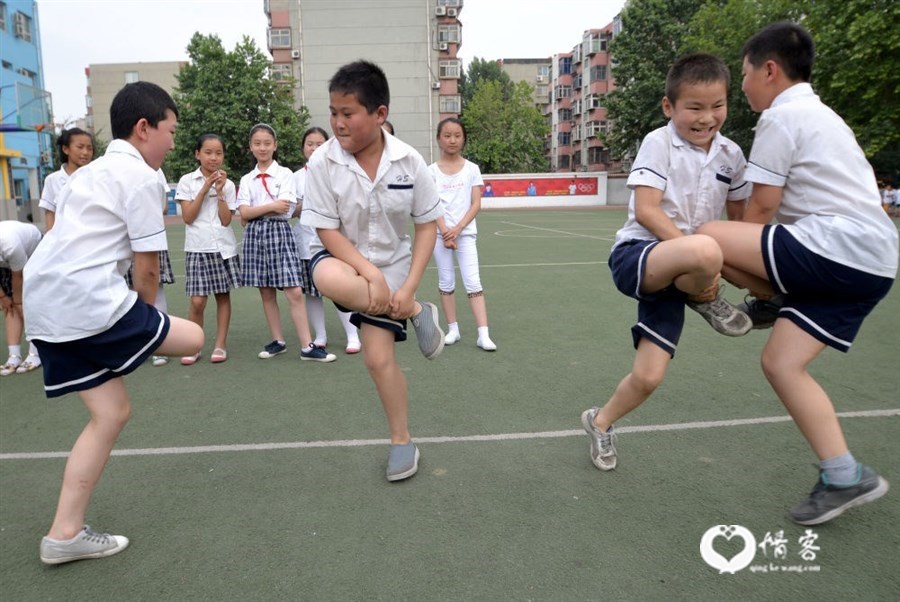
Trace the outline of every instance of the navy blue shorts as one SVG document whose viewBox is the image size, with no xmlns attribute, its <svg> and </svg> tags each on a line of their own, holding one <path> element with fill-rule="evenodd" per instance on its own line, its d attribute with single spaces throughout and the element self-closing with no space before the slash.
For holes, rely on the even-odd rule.
<svg viewBox="0 0 900 602">
<path fill-rule="evenodd" d="M 350 313 L 350 322 L 359 329 L 363 323 L 365 323 L 394 332 L 395 342 L 401 342 L 407 340 L 407 321 L 404 319 L 400 320 L 394 319 L 386 315 L 373 315 L 354 311 L 350 309 L 346 308 L 335 302 L 334 305 L 338 310 L 346 313 Z M 309 272 L 311 279 L 318 264 L 321 260 L 330 257 L 334 257 L 326 250 L 322 250 L 314 254 L 309 261 Z"/>
<path fill-rule="evenodd" d="M 92 389 L 110 380 L 130 373 L 143 363 L 160 345 L 168 334 L 170 323 L 169 317 L 151 306 L 138 299 L 134 306 L 107 331 L 82 339 L 63 342 L 49 342 L 36 339 L 30 341 L 38 347 L 42 363 L 45 392 L 48 398 L 58 397 L 71 392 Z"/>
<path fill-rule="evenodd" d="M 644 293 L 640 291 L 646 268 L 646 259 L 650 252 L 660 241 L 650 240 L 632 240 L 621 243 L 613 249 L 608 262 L 617 289 L 624 294 L 638 301 L 638 321 L 632 328 L 633 344 L 636 349 L 641 338 L 645 338 L 668 351 L 673 357 L 683 329 L 687 295 L 672 285 L 654 293 Z"/>
<path fill-rule="evenodd" d="M 891 288 L 893 279 L 864 272 L 830 260 L 808 250 L 784 227 L 776 224 L 763 226 L 761 243 L 762 256 L 769 280 L 776 291 L 786 295 L 786 301 L 779 313 L 779 318 L 787 318 L 820 342 L 844 352 L 848 351 L 860 328 L 864 319 Z"/>
</svg>

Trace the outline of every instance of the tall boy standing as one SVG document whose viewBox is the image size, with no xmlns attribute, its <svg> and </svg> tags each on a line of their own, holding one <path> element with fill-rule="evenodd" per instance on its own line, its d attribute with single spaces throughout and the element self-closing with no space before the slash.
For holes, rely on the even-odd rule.
<svg viewBox="0 0 900 602">
<path fill-rule="evenodd" d="M 410 477 L 417 472 L 419 453 L 408 431 L 408 395 L 406 379 L 396 359 L 394 342 L 406 340 L 406 319 L 411 318 L 422 353 L 431 360 L 443 350 L 444 336 L 438 325 L 437 309 L 433 303 L 415 301 L 415 293 L 430 258 L 436 239 L 436 220 L 441 214 L 440 201 L 424 159 L 412 148 L 384 131 L 382 126 L 388 114 L 389 88 L 385 74 L 378 66 L 363 60 L 342 66 L 329 82 L 331 125 L 335 136 L 316 150 L 308 164 L 307 188 L 300 222 L 316 228 L 321 241 L 313 243 L 310 269 L 317 288 L 343 310 L 354 312 L 350 320 L 360 328 L 365 363 L 382 402 L 391 436 L 386 479 L 392 482 Z M 412 241 L 407 231 L 410 219 L 416 232 Z"/>
<path fill-rule="evenodd" d="M 583 411 L 581 423 L 591 439 L 591 458 L 596 468 L 606 471 L 616 468 L 617 456 L 613 423 L 638 407 L 660 386 L 683 329 L 685 304 L 697 311 L 718 331 L 731 337 L 746 334 L 751 327 L 750 318 L 720 297 L 718 282 L 723 262 L 721 250 L 712 238 L 694 233 L 700 225 L 720 217 L 724 207 L 730 219 L 739 219 L 749 190 L 743 178 L 746 161 L 739 147 L 719 133 L 726 118 L 730 72 L 719 58 L 706 54 L 692 54 L 679 59 L 668 71 L 662 109 L 671 122 L 645 136 L 627 183 L 632 189 L 627 223 L 618 232 L 608 263 L 616 286 L 622 293 L 638 300 L 638 323 L 631 329 L 636 352 L 632 371 L 622 379 L 606 406 Z"/>
<path fill-rule="evenodd" d="M 762 112 L 756 128 L 747 175 L 754 188 L 742 223 L 710 223 L 700 230 L 717 240 L 724 254 L 723 275 L 734 283 L 765 294 L 780 294 L 785 297 L 762 355 L 763 372 L 820 461 L 820 476 L 808 499 L 791 509 L 792 520 L 810 526 L 831 520 L 849 508 L 877 499 L 887 492 L 889 483 L 869 468 L 858 463 L 850 452 L 830 398 L 806 368 L 828 345 L 846 353 L 865 318 L 890 289 L 898 268 L 898 231 L 882 209 L 875 176 L 851 130 L 837 114 L 821 102 L 809 83 L 815 54 L 813 39 L 801 26 L 784 22 L 767 26 L 748 41 L 743 48 L 743 90 L 753 110 Z"/>
<path fill-rule="evenodd" d="M 160 208 L 161 188 L 156 171 L 173 145 L 178 112 L 169 94 L 149 81 L 126 85 L 115 97 L 110 108 L 113 139 L 104 156 L 77 171 L 59 198 L 55 227 L 48 233 L 25 267 L 24 288 L 26 334 L 39 349 L 42 360 L 46 396 L 55 397 L 77 390 L 91 417 L 68 456 L 55 518 L 39 549 L 42 562 L 52 564 L 112 555 L 126 549 L 128 538 L 95 532 L 83 522 L 89 501 L 116 440 L 130 417 L 130 403 L 123 379 L 153 353 L 179 356 L 195 354 L 203 344 L 203 330 L 191 322 L 163 314 L 152 306 L 158 288 L 160 251 L 166 249 L 165 226 Z M 134 260 L 134 291 L 130 291 L 123 276 Z"/>
</svg>

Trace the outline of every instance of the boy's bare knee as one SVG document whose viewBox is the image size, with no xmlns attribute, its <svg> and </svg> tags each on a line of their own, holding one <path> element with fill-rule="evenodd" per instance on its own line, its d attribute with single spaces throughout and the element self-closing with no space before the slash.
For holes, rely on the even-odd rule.
<svg viewBox="0 0 900 602">
<path fill-rule="evenodd" d="M 723 254 L 720 247 L 714 238 L 704 234 L 696 234 L 692 237 L 695 243 L 691 246 L 698 266 L 706 266 L 713 268 L 717 271 L 721 268 L 723 261 Z"/>
<path fill-rule="evenodd" d="M 663 380 L 665 375 L 665 370 L 636 370 L 631 373 L 631 384 L 637 391 L 645 396 L 649 396 L 659 387 Z"/>
</svg>

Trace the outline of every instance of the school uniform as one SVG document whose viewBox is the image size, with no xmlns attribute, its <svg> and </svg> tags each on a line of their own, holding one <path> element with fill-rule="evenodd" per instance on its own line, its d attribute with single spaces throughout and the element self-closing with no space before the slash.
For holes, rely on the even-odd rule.
<svg viewBox="0 0 900 602">
<path fill-rule="evenodd" d="M 290 205 L 286 213 L 279 215 L 268 215 L 251 220 L 246 226 L 243 239 L 241 281 L 244 286 L 286 288 L 301 286 L 300 262 L 296 243 L 288 221 L 296 206 L 293 172 L 273 161 L 265 173 L 256 168 L 241 178 L 237 196 L 237 204 L 255 207 L 278 200 L 288 200 Z"/>
<path fill-rule="evenodd" d="M 302 286 L 306 295 L 317 297 L 322 296 L 316 287 L 311 276 L 310 267 L 310 262 L 312 255 L 310 249 L 314 240 L 319 240 L 315 228 L 302 224 L 299 218 L 293 228 L 294 235 L 296 239 L 301 265 Z M 294 172 L 295 190 L 298 204 L 303 205 L 306 186 L 307 168 L 306 166 Z"/>
<path fill-rule="evenodd" d="M 742 201 L 749 196 L 751 187 L 745 180 L 746 161 L 740 147 L 719 133 L 714 137 L 708 152 L 684 140 L 671 122 L 648 134 L 643 140 L 626 183 L 632 190 L 626 223 L 617 233 L 609 260 L 614 282 L 623 294 L 638 300 L 638 323 L 631 329 L 635 348 L 641 338 L 646 338 L 674 355 L 684 324 L 684 308 L 687 296 L 673 285 L 655 293 L 642 293 L 641 288 L 648 254 L 660 241 L 636 220 L 634 187 L 649 186 L 663 191 L 661 208 L 677 228 L 687 235 L 694 234 L 700 225 L 721 218 L 726 201 Z"/>
<path fill-rule="evenodd" d="M 0 288 L 7 296 L 12 297 L 12 272 L 21 272 L 41 240 L 41 231 L 32 224 L 11 220 L 0 221 Z"/>
<path fill-rule="evenodd" d="M 68 181 L 70 176 L 62 166 L 59 170 L 52 173 L 47 176 L 44 181 L 44 185 L 39 203 L 39 207 L 47 211 L 56 213 L 57 199 L 61 191 Z"/>
<path fill-rule="evenodd" d="M 160 250 L 158 254 L 159 262 L 159 285 L 175 284 L 175 279 L 168 250 Z M 168 193 L 170 188 L 163 171 L 160 169 L 156 172 L 159 185 L 160 210 L 165 212 L 168 201 Z M 133 279 L 133 263 L 126 273 L 125 278 L 127 284 L 129 288 L 134 288 Z"/>
<path fill-rule="evenodd" d="M 782 199 L 776 213 L 777 225 L 766 225 L 762 235 L 762 253 L 768 276 L 776 291 L 786 295 L 785 305 L 779 313 L 822 342 L 843 351 L 848 351 L 864 318 L 887 293 L 896 275 L 898 266 L 898 230 L 883 210 L 875 176 L 852 131 L 834 111 L 822 103 L 809 83 L 799 83 L 783 91 L 761 115 L 756 127 L 747 175 L 749 181 L 782 188 Z"/>
<path fill-rule="evenodd" d="M 219 217 L 219 198 L 215 187 L 211 187 L 204 198 L 199 201 L 195 200 L 207 180 L 199 168 L 180 179 L 176 189 L 175 199 L 183 204 L 200 202 L 201 206 L 193 222 L 185 226 L 186 295 L 191 296 L 205 296 L 218 293 L 226 293 L 240 285 L 240 264 L 235 236 L 231 227 L 223 225 Z M 232 213 L 237 210 L 236 190 L 232 181 L 226 181 L 223 190 L 224 201 Z"/>
<path fill-rule="evenodd" d="M 24 270 L 24 299 L 26 336 L 39 348 L 44 367 L 45 392 L 50 397 L 92 388 L 136 369 L 164 340 L 169 328 L 169 318 L 137 298 L 137 293 L 129 289 L 124 278 L 135 252 L 156 252 L 166 249 L 165 225 L 160 207 L 160 188 L 158 176 L 146 163 L 137 149 L 125 140 L 112 140 L 104 156 L 75 172 L 57 200 L 58 222 L 38 246 Z"/>
<path fill-rule="evenodd" d="M 454 254 L 456 256 L 465 288 L 469 295 L 483 292 L 480 277 L 478 254 L 476 243 L 477 237 L 477 224 L 474 218 L 462 230 L 456 240 L 457 250 L 445 248 L 440 234 L 437 238 L 433 254 L 438 273 L 438 284 L 440 292 L 453 293 L 455 288 L 455 271 L 453 263 Z M 429 166 L 440 200 L 445 224 L 449 229 L 460 223 L 472 206 L 472 189 L 484 185 L 479 167 L 466 159 L 460 172 L 448 175 L 442 172 L 436 163 Z"/>
<path fill-rule="evenodd" d="M 431 175 L 421 155 L 411 146 L 384 132 L 384 147 L 374 180 L 370 179 L 352 154 L 342 149 L 337 138 L 332 138 L 319 147 L 309 160 L 303 209 L 301 213 L 301 223 L 314 228 L 339 230 L 366 259 L 381 270 L 391 291 L 399 290 L 408 276 L 412 257 L 410 236 L 408 227 L 410 220 L 415 224 L 432 222 L 442 215 L 440 201 Z M 393 320 L 386 316 L 372 316 L 354 312 L 350 321 L 357 326 L 364 322 L 392 330 L 397 341 L 406 339 L 406 320 Z M 311 244 L 312 261 L 311 270 L 314 274 L 316 262 L 329 254 L 319 239 Z"/>
</svg>

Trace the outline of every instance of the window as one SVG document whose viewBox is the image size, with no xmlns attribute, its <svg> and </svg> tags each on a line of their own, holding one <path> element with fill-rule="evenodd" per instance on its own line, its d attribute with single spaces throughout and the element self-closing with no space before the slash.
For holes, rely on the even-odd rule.
<svg viewBox="0 0 900 602">
<path fill-rule="evenodd" d="M 608 39 L 607 34 L 599 34 L 591 37 L 590 42 L 590 52 L 591 54 L 599 52 L 607 52 L 608 48 Z"/>
<path fill-rule="evenodd" d="M 559 158 L 559 167 L 564 169 L 568 169 L 570 166 L 570 157 L 567 155 L 560 155 Z"/>
<path fill-rule="evenodd" d="M 139 73 L 136 71 L 126 71 L 124 75 L 125 82 L 126 84 L 133 83 L 140 81 L 139 78 Z"/>
<path fill-rule="evenodd" d="M 597 81 L 603 81 L 607 79 L 607 65 L 596 65 L 591 68 L 590 73 L 590 79 L 592 82 Z"/>
<path fill-rule="evenodd" d="M 601 147 L 592 147 L 588 149 L 589 164 L 603 163 L 609 163 L 609 151 Z"/>
<path fill-rule="evenodd" d="M 462 4 L 462 0 L 438 0 L 437 3 L 438 6 L 453 7 L 460 7 Z"/>
<path fill-rule="evenodd" d="M 32 19 L 22 12 L 17 11 L 14 16 L 14 36 L 28 42 L 32 42 Z"/>
<path fill-rule="evenodd" d="M 537 96 L 541 96 L 541 97 L 549 95 L 549 86 L 544 84 L 536 86 L 535 92 Z"/>
<path fill-rule="evenodd" d="M 572 119 L 573 113 L 571 109 L 567 108 L 562 108 L 558 110 L 558 115 L 559 121 L 568 121 Z"/>
<path fill-rule="evenodd" d="M 570 132 L 558 132 L 558 143 L 562 146 L 566 146 L 570 144 L 571 139 Z"/>
<path fill-rule="evenodd" d="M 0 1 L 0 31 L 6 31 L 7 27 L 6 28 L 7 18 L 7 8 L 6 3 Z"/>
<path fill-rule="evenodd" d="M 540 65 L 537 69 L 537 74 L 540 78 L 541 76 L 545 77 L 549 77 L 550 73 L 550 66 L 548 65 Z"/>
<path fill-rule="evenodd" d="M 589 95 L 586 100 L 586 104 L 589 109 L 597 109 L 602 108 L 602 95 Z"/>
<path fill-rule="evenodd" d="M 582 86 L 582 80 L 583 82 L 582 74 L 579 73 L 573 77 L 573 80 L 572 85 L 574 89 L 580 89 Z"/>
<path fill-rule="evenodd" d="M 443 95 L 439 97 L 439 113 L 460 113 L 460 95 Z"/>
<path fill-rule="evenodd" d="M 582 110 L 582 102 L 579 98 L 579 100 L 574 101 L 572 106 L 573 110 L 573 114 L 576 115 L 581 114 Z"/>
<path fill-rule="evenodd" d="M 461 69 L 461 60 L 457 59 L 452 60 L 443 60 L 439 61 L 439 78 L 459 78 Z"/>
<path fill-rule="evenodd" d="M 573 153 L 572 162 L 573 167 L 578 167 L 581 163 L 581 151 L 577 151 Z"/>
<path fill-rule="evenodd" d="M 562 75 L 565 74 L 570 74 L 572 71 L 572 57 L 561 57 L 558 62 L 559 73 Z"/>
<path fill-rule="evenodd" d="M 438 26 L 438 42 L 457 43 L 460 41 L 460 29 L 458 24 L 442 24 Z"/>
<path fill-rule="evenodd" d="M 293 76 L 292 67 L 291 63 L 276 63 L 272 65 L 271 70 L 272 76 L 275 81 L 285 81 Z"/>
<path fill-rule="evenodd" d="M 570 97 L 572 94 L 572 86 L 566 86 L 560 85 L 555 88 L 555 98 L 561 98 Z"/>
<path fill-rule="evenodd" d="M 2 68 L 12 70 L 13 67 L 11 63 L 5 60 L 2 60 Z"/>
<path fill-rule="evenodd" d="M 268 30 L 269 44 L 269 48 L 291 48 L 291 32 L 290 28 L 273 28 Z"/>
<path fill-rule="evenodd" d="M 85 98 L 85 103 L 87 108 L 92 108 L 92 96 L 90 95 L 86 95 Z"/>
</svg>

